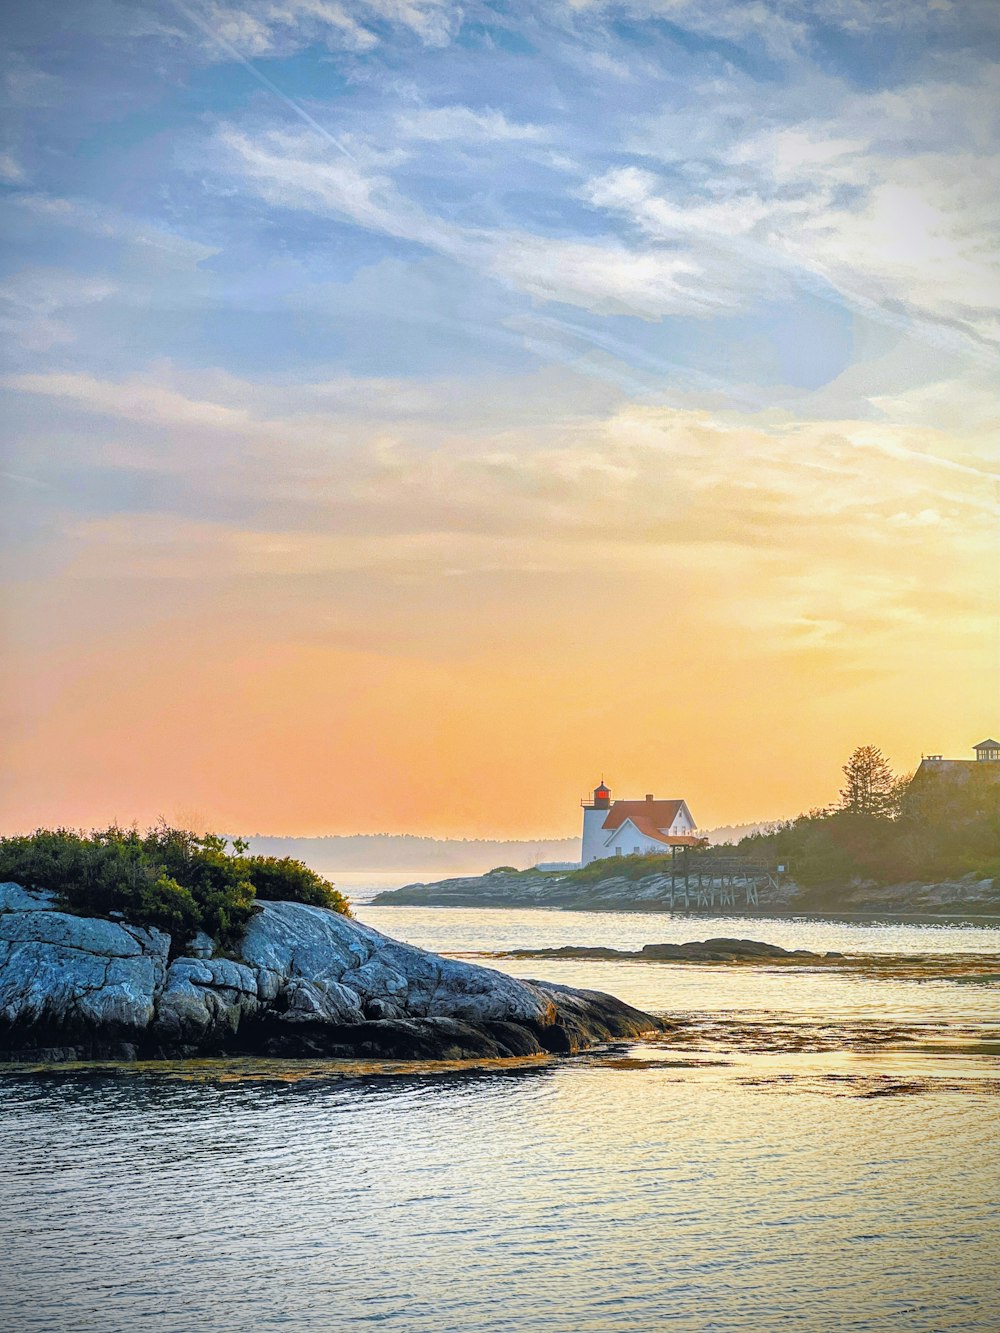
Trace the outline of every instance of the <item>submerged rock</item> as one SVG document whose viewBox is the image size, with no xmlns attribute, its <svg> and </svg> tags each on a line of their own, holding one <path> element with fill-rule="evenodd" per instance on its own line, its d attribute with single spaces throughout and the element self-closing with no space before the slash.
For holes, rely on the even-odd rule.
<svg viewBox="0 0 1000 1333">
<path fill-rule="evenodd" d="M 821 962 L 825 958 L 841 958 L 840 954 L 829 953 L 822 955 L 806 950 L 787 950 L 779 946 L 753 940 L 729 938 L 716 938 L 711 940 L 676 943 L 647 944 L 637 951 L 626 951 L 605 947 L 572 946 L 535 950 L 516 950 L 500 956 L 546 959 L 568 959 L 721 962 Z"/>
<path fill-rule="evenodd" d="M 209 956 L 207 937 L 197 940 L 193 955 L 170 960 L 171 938 L 161 931 L 62 913 L 52 895 L 0 884 L 0 1059 L 128 1058 L 228 1053 L 461 1059 L 571 1052 L 597 1041 L 637 1035 L 660 1027 L 658 1020 L 604 994 L 515 979 L 485 967 L 443 958 L 394 940 L 358 922 L 322 908 L 287 902 L 263 902 L 234 957 Z"/>
</svg>

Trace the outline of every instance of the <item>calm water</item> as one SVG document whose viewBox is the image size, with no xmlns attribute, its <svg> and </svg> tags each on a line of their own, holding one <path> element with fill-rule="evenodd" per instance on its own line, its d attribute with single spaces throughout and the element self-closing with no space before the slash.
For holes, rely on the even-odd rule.
<svg viewBox="0 0 1000 1333">
<path fill-rule="evenodd" d="M 1000 1067 L 1000 986 L 975 982 L 876 980 L 832 972 L 497 960 L 503 970 L 600 988 L 684 1019 L 673 1036 L 539 1067 L 338 1078 L 318 1065 L 307 1080 L 223 1081 L 216 1065 L 189 1070 L 9 1073 L 0 1077 L 1 1226 L 0 1327 L 12 1330 L 393 1330 L 760 1330 L 996 1329 L 1000 1324 Z M 359 907 L 363 920 L 414 943 L 457 953 L 581 943 L 633 948 L 646 942 L 742 933 L 792 947 L 879 953 L 976 952 L 1000 946 L 1000 934 L 989 929 L 692 919 L 683 917 Z"/>
</svg>

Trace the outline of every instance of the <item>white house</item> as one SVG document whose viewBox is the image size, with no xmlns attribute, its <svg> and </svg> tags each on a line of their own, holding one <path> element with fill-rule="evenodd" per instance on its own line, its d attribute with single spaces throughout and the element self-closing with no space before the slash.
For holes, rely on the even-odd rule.
<svg viewBox="0 0 1000 1333">
<path fill-rule="evenodd" d="M 684 799 L 658 800 L 647 794 L 644 800 L 611 800 L 611 790 L 602 782 L 594 791 L 591 799 L 583 801 L 582 864 L 617 855 L 667 853 L 672 847 L 701 845 L 704 841 L 695 835 L 696 824 Z"/>
</svg>

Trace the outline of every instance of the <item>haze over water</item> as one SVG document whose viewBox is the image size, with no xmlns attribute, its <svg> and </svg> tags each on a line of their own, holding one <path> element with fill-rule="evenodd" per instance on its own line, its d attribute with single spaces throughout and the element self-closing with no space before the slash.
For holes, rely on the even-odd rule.
<svg viewBox="0 0 1000 1333">
<path fill-rule="evenodd" d="M 1000 1297 L 995 1262 L 999 1207 L 997 983 L 879 980 L 834 972 L 607 962 L 493 961 L 502 970 L 604 989 L 681 1020 L 668 1037 L 549 1064 L 459 1072 L 333 1077 L 330 1062 L 307 1063 L 315 1078 L 279 1081 L 289 1066 L 256 1065 L 252 1078 L 228 1082 L 232 1064 L 4 1076 L 0 1142 L 5 1178 L 0 1217 L 6 1240 L 0 1326 L 20 1330 L 382 1329 L 421 1333 L 461 1330 L 853 1329 L 994 1329 Z M 900 953 L 982 952 L 997 946 L 991 929 L 518 911 L 362 907 L 362 920 L 414 943 L 462 953 L 578 942 L 634 948 L 645 942 L 743 934 L 793 947 Z"/>
</svg>

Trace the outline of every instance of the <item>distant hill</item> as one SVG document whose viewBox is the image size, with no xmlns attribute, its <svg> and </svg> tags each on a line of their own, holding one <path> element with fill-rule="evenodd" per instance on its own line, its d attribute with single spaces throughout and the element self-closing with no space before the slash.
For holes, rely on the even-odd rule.
<svg viewBox="0 0 1000 1333">
<path fill-rule="evenodd" d="M 511 865 L 518 869 L 530 868 L 539 862 L 577 860 L 580 848 L 579 837 L 558 839 L 520 840 L 442 839 L 401 834 L 369 834 L 308 837 L 253 836 L 249 840 L 252 854 L 295 857 L 328 873 L 340 871 L 457 871 L 471 874 L 484 873 L 498 865 Z"/>
<path fill-rule="evenodd" d="M 403 834 L 361 834 L 309 837 L 288 837 L 256 835 L 249 839 L 251 852 L 255 854 L 294 857 L 327 873 L 355 871 L 425 871 L 481 874 L 501 865 L 510 865 L 517 869 L 528 869 L 539 863 L 578 861 L 580 853 L 580 837 L 530 840 L 446 839 Z M 706 834 L 712 843 L 735 841 L 754 832 L 768 832 L 774 827 L 774 823 L 750 823 L 709 829 Z"/>
<path fill-rule="evenodd" d="M 741 839 L 756 833 L 770 833 L 779 827 L 784 821 L 754 822 L 734 825 L 722 826 L 702 832 L 713 845 L 732 842 L 737 842 Z"/>
</svg>

